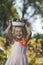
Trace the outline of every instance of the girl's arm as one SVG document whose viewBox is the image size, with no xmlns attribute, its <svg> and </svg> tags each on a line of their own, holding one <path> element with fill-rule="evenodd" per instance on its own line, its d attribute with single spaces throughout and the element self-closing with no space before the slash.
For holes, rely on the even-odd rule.
<svg viewBox="0 0 43 65">
<path fill-rule="evenodd" d="M 4 34 L 13 44 L 14 40 L 14 39 L 11 33 L 10 32 L 11 25 L 11 21 L 9 21 L 9 25 L 8 26 L 4 32 Z"/>
<path fill-rule="evenodd" d="M 25 37 L 26 42 L 28 42 L 30 38 L 32 33 L 27 25 L 25 23 L 25 27 L 27 32 L 26 39 Z"/>
</svg>

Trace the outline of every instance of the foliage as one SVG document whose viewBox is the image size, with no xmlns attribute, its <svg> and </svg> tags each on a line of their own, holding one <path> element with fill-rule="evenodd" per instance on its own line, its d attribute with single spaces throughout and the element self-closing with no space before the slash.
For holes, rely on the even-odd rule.
<svg viewBox="0 0 43 65">
<path fill-rule="evenodd" d="M 43 34 L 41 34 L 38 33 L 32 37 L 36 38 L 43 38 Z"/>
<path fill-rule="evenodd" d="M 43 38 L 37 38 L 39 39 L 35 38 L 31 38 L 33 39 L 30 39 L 27 45 L 27 55 L 30 65 L 35 65 L 37 63 L 41 63 L 39 62 L 43 63 L 42 59 L 43 55 L 43 51 L 42 46 L 43 42 Z M 37 61 L 38 58 L 40 60 L 41 58 L 41 61 Z"/>
<path fill-rule="evenodd" d="M 41 0 L 34 0 L 30 1 L 32 0 L 27 0 L 27 4 L 30 4 L 28 6 L 31 6 L 35 9 L 33 14 L 32 15 L 33 17 L 36 13 L 37 16 L 37 14 L 41 14 L 43 17 L 43 1 Z M 25 0 L 24 1 L 25 3 Z M 25 5 L 25 7 L 26 7 L 26 6 Z M 28 8 L 29 7 L 27 7 L 27 8 Z"/>
<path fill-rule="evenodd" d="M 0 47 L 1 47 L 6 50 L 10 47 L 11 47 L 11 45 L 10 41 L 6 40 L 6 38 L 2 37 L 0 37 Z"/>
<path fill-rule="evenodd" d="M 6 29 L 4 28 L 6 28 L 8 24 L 7 24 L 9 19 L 16 18 L 18 18 L 19 17 L 16 9 L 16 6 L 13 4 L 14 0 L 0 0 L 0 31 L 4 32 L 2 31 Z M 0 33 L 1 36 L 3 34 L 1 33 Z"/>
<path fill-rule="evenodd" d="M 0 49 L 0 65 L 4 65 L 7 58 L 7 56 L 4 52 L 4 51 Z"/>
<path fill-rule="evenodd" d="M 2 20 L 6 19 L 7 20 L 11 18 L 12 16 L 15 17 L 14 14 L 15 12 L 17 15 L 16 7 L 14 7 L 13 2 L 15 0 L 2 0 L 4 1 L 1 0 L 0 5 L 0 20 Z M 11 8 L 13 7 L 13 11 L 14 11 L 13 13 Z"/>
<path fill-rule="evenodd" d="M 23 0 L 21 1 L 21 0 L 20 0 L 20 4 L 22 2 L 23 5 L 23 9 L 21 9 L 21 7 L 18 8 L 21 9 L 22 12 L 22 18 L 24 18 L 25 15 L 25 13 L 26 15 L 29 16 L 29 13 L 26 12 L 30 5 L 34 9 L 34 11 L 32 15 L 30 15 L 30 17 L 33 17 L 34 15 L 41 14 L 43 16 L 43 0 Z M 23 2 L 22 1 L 23 1 Z"/>
</svg>

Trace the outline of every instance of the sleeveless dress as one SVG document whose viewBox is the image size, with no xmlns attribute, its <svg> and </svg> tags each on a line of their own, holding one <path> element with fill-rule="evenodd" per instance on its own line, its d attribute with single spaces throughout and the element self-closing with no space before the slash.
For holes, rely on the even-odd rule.
<svg viewBox="0 0 43 65">
<path fill-rule="evenodd" d="M 26 44 L 25 46 L 21 45 L 21 43 L 17 41 L 15 41 L 15 42 L 12 46 L 12 51 L 10 56 L 7 60 L 5 64 L 6 65 L 28 65 L 28 61 L 26 55 Z"/>
</svg>

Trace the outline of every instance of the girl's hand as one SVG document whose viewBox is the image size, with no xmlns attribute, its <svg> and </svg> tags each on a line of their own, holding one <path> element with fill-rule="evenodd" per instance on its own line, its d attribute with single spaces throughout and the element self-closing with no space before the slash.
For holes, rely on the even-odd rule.
<svg viewBox="0 0 43 65">
<path fill-rule="evenodd" d="M 21 17 L 21 22 L 24 22 L 26 25 L 27 21 L 27 20 L 22 18 Z"/>
<path fill-rule="evenodd" d="M 27 24 L 28 28 L 30 24 L 29 23 L 27 20 L 28 19 L 21 19 L 23 23 L 24 22 L 26 26 Z"/>
<path fill-rule="evenodd" d="M 12 26 L 12 22 L 13 21 L 9 20 L 9 24 L 7 25 Z"/>
</svg>

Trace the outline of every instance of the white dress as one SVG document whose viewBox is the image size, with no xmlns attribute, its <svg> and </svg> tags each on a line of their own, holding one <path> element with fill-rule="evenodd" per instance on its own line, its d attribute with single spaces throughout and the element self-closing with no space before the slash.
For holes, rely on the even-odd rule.
<svg viewBox="0 0 43 65">
<path fill-rule="evenodd" d="M 12 46 L 12 52 L 10 56 L 7 60 L 5 64 L 6 65 L 28 65 L 28 63 L 26 55 L 26 47 L 21 45 L 20 42 L 16 41 L 15 42 Z"/>
</svg>

